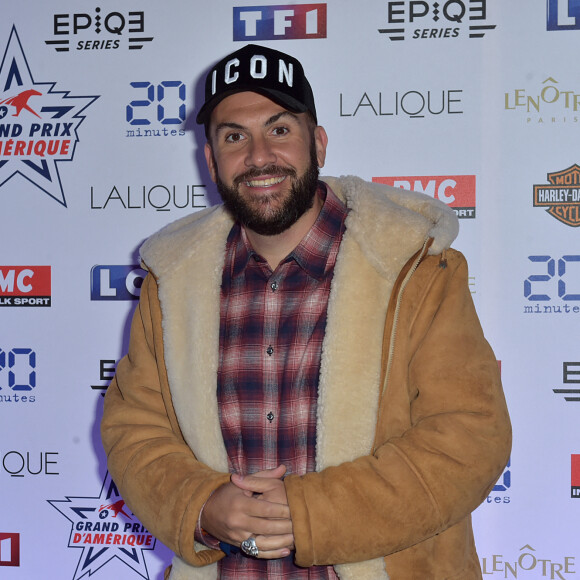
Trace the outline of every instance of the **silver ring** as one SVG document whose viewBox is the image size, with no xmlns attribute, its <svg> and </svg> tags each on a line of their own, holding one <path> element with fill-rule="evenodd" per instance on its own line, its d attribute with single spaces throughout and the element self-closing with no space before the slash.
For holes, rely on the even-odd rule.
<svg viewBox="0 0 580 580">
<path fill-rule="evenodd" d="M 258 557 L 259 552 L 254 538 L 255 537 L 251 536 L 247 539 L 241 542 L 241 549 L 246 555 L 254 557 Z"/>
</svg>

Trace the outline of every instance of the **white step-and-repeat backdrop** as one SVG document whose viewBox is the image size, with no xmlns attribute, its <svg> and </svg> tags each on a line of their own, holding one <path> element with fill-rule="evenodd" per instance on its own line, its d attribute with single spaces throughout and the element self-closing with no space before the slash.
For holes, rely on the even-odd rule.
<svg viewBox="0 0 580 580">
<path fill-rule="evenodd" d="M 551 579 L 573 580 L 580 571 L 580 349 L 580 72 L 576 62 L 580 44 L 580 2 L 576 0 L 331 0 L 321 3 L 259 4 L 256 0 L 100 2 L 22 0 L 1 5 L 0 22 L 0 576 L 4 579 L 159 579 L 172 554 L 145 530 L 122 501 L 108 475 L 99 436 L 104 391 L 127 344 L 130 316 L 135 306 L 143 273 L 138 267 L 137 249 L 146 237 L 170 221 L 219 201 L 203 162 L 203 135 L 193 120 L 201 99 L 204 72 L 213 62 L 247 42 L 263 43 L 301 58 L 314 89 L 320 118 L 330 137 L 326 175 L 351 174 L 425 192 L 452 206 L 461 220 L 461 232 L 455 246 L 468 256 L 472 296 L 500 364 L 514 427 L 514 445 L 510 464 L 473 519 L 484 578 Z"/>
</svg>

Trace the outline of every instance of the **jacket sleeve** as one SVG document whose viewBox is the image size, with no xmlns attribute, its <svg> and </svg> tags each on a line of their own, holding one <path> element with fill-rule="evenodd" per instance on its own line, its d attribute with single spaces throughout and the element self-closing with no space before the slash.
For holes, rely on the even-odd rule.
<svg viewBox="0 0 580 580">
<path fill-rule="evenodd" d="M 108 460 L 108 469 L 124 500 L 148 530 L 183 559 L 194 565 L 203 565 L 219 560 L 223 553 L 216 550 L 194 551 L 194 532 L 201 508 L 213 490 L 229 480 L 229 475 L 216 472 L 198 461 L 182 437 L 170 397 L 164 361 L 160 310 L 155 279 L 150 273 L 143 283 L 140 301 L 133 318 L 128 353 L 118 364 L 116 374 L 107 391 L 101 428 L 102 441 Z"/>
<path fill-rule="evenodd" d="M 375 444 L 372 454 L 305 476 L 288 476 L 285 481 L 294 528 L 297 562 L 301 566 L 355 562 L 390 555 L 434 536 L 466 518 L 487 496 L 507 462 L 511 445 L 511 429 L 495 356 L 485 339 L 474 308 L 467 282 L 467 265 L 459 252 L 450 251 L 447 263 L 438 256 L 430 256 L 421 264 L 405 290 L 395 333 L 394 356 L 385 391 L 381 399 Z"/>
</svg>

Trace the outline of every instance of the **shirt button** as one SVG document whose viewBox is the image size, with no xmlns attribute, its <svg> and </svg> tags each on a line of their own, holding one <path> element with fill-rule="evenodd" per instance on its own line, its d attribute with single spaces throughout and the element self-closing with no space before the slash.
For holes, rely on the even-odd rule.
<svg viewBox="0 0 580 580">
<path fill-rule="evenodd" d="M 271 424 L 272 420 L 273 422 L 274 416 L 273 412 L 270 411 L 267 415 L 266 417 Z"/>
<path fill-rule="evenodd" d="M 278 287 L 279 287 L 278 282 L 275 281 L 271 283 L 271 288 L 273 292 L 277 291 Z"/>
<path fill-rule="evenodd" d="M 272 346 L 270 345 L 269 345 L 266 350 L 267 353 L 270 357 L 273 354 L 274 350 Z"/>
</svg>

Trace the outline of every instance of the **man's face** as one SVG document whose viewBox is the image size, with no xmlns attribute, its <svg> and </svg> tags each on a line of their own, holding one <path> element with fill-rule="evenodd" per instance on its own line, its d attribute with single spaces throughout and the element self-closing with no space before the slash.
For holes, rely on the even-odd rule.
<svg viewBox="0 0 580 580">
<path fill-rule="evenodd" d="M 246 227 L 262 235 L 277 235 L 292 226 L 312 205 L 317 186 L 318 170 L 324 163 L 327 138 L 324 130 L 310 122 L 306 114 L 291 113 L 264 96 L 250 92 L 243 92 L 229 96 L 217 105 L 212 114 L 209 130 L 209 140 L 205 148 L 206 159 L 212 178 L 216 183 L 225 205 L 229 212 Z"/>
</svg>

